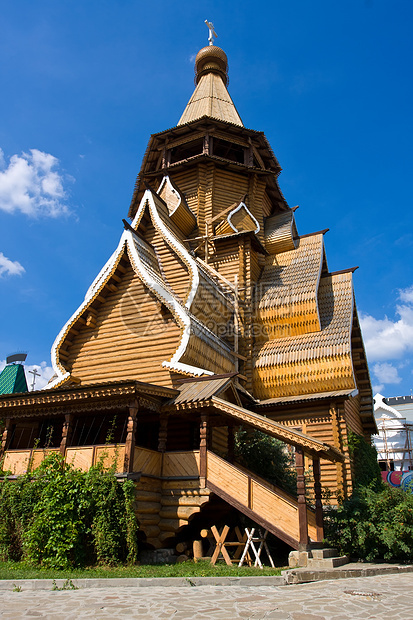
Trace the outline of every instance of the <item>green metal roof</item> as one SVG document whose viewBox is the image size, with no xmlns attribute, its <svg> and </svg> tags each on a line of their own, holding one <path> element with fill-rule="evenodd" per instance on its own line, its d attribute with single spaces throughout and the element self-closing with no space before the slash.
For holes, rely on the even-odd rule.
<svg viewBox="0 0 413 620">
<path fill-rule="evenodd" d="M 0 394 L 6 394 L 28 392 L 27 383 L 24 368 L 21 364 L 11 364 L 4 368 L 0 375 Z"/>
</svg>

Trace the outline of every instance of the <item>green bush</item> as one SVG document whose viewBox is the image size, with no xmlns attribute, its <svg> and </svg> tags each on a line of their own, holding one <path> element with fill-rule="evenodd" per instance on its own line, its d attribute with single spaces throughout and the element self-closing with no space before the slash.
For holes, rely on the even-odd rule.
<svg viewBox="0 0 413 620">
<path fill-rule="evenodd" d="M 379 489 L 375 486 L 357 488 L 350 499 L 345 501 L 336 509 L 331 509 L 326 519 L 326 538 L 328 543 L 342 552 L 359 559 L 370 561 L 384 560 L 395 562 L 413 562 L 413 495 L 400 489 L 381 484 Z"/>
<path fill-rule="evenodd" d="M 89 563 L 114 564 L 126 561 L 133 563 L 138 555 L 136 542 L 137 524 L 133 510 L 134 490 L 132 481 L 126 481 L 120 484 L 113 475 L 113 469 L 105 470 L 101 463 L 87 472 L 82 472 L 65 462 L 59 454 L 52 454 L 47 456 L 39 467 L 32 473 L 13 480 L 6 478 L 0 482 L 0 559 L 23 559 L 46 567 L 63 569 L 85 565 Z"/>
<path fill-rule="evenodd" d="M 237 432 L 235 439 L 235 457 L 238 462 L 245 467 L 275 485 L 279 486 L 285 490 L 295 495 L 297 486 L 296 479 L 296 472 L 294 467 L 293 458 L 287 450 L 284 443 L 261 432 L 256 430 L 251 432 L 242 429 Z"/>
</svg>

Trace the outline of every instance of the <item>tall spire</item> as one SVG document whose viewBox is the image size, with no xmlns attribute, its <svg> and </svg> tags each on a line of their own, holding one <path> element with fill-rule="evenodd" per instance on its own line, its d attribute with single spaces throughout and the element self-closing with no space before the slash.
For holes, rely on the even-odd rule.
<svg viewBox="0 0 413 620">
<path fill-rule="evenodd" d="M 196 56 L 195 65 L 195 79 L 197 86 L 177 125 L 182 125 L 205 116 L 243 126 L 242 121 L 230 96 L 227 89 L 228 79 L 228 61 L 225 52 L 220 48 L 214 45 L 210 45 L 201 49 Z"/>
</svg>

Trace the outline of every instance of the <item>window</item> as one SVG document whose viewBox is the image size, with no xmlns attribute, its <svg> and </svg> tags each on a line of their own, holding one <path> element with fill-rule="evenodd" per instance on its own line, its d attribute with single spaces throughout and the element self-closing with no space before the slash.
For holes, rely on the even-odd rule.
<svg viewBox="0 0 413 620">
<path fill-rule="evenodd" d="M 202 138 L 183 144 L 179 145 L 171 149 L 170 150 L 170 164 L 175 163 L 189 158 L 203 153 L 203 138 Z"/>
<path fill-rule="evenodd" d="M 244 149 L 242 146 L 217 138 L 213 138 L 213 155 L 227 159 L 233 161 L 244 164 Z"/>
</svg>

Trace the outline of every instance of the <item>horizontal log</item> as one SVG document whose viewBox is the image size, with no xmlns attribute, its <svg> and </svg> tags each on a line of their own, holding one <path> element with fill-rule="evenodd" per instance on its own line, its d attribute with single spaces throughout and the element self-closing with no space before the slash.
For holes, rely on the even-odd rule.
<svg viewBox="0 0 413 620">
<path fill-rule="evenodd" d="M 151 502 L 147 501 L 143 502 L 138 501 L 136 509 L 136 512 L 143 515 L 144 514 L 158 514 L 161 509 L 161 503 L 159 502 Z"/>
<path fill-rule="evenodd" d="M 163 532 L 176 532 L 182 525 L 179 519 L 165 519 L 167 518 L 159 520 L 159 524 L 160 530 Z M 161 533 L 160 538 L 162 535 Z"/>
<path fill-rule="evenodd" d="M 177 507 L 178 506 L 197 507 L 201 506 L 209 500 L 208 496 L 196 496 L 192 495 L 188 496 L 184 495 L 184 496 L 175 497 L 177 496 L 168 497 L 162 496 L 162 505 L 165 506 Z"/>
<path fill-rule="evenodd" d="M 186 506 L 175 506 L 177 507 L 169 506 L 167 507 L 163 506 L 159 514 L 162 520 L 167 519 L 183 519 L 188 520 L 194 514 L 200 511 L 200 507 Z"/>
<path fill-rule="evenodd" d="M 159 535 L 161 531 L 159 527 L 157 526 L 147 525 L 143 528 L 142 528 L 147 538 L 157 538 Z"/>
<path fill-rule="evenodd" d="M 155 516 L 143 515 L 142 516 L 138 515 L 137 517 L 141 527 L 144 528 L 151 525 L 156 526 L 160 524 L 161 520 L 159 516 Z"/>
<path fill-rule="evenodd" d="M 147 502 L 145 501 L 160 503 L 161 497 L 161 492 L 146 491 L 139 489 L 138 488 L 135 492 L 135 497 L 136 501 L 141 502 Z"/>
</svg>

